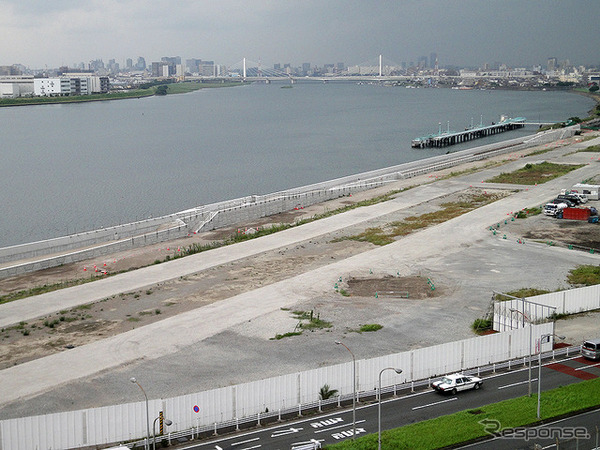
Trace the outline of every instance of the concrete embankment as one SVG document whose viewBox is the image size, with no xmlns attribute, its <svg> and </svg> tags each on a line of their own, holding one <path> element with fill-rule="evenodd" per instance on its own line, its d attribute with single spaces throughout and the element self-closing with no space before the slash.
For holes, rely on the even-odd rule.
<svg viewBox="0 0 600 450">
<path fill-rule="evenodd" d="M 387 184 L 402 179 L 409 178 L 472 161 L 479 160 L 572 136 L 580 127 L 574 126 L 492 144 L 381 169 L 287 190 L 262 196 L 250 196 L 198 207 L 162 217 L 32 243 L 0 248 L 0 278 L 5 278 L 39 270 L 90 259 L 121 251 L 137 248 L 182 237 L 201 231 L 206 231 L 245 222 L 291 210 L 298 206 L 307 206 Z"/>
</svg>

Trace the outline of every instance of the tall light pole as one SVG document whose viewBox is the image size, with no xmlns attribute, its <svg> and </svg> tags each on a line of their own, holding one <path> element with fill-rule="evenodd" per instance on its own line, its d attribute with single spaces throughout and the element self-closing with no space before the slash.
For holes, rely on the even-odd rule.
<svg viewBox="0 0 600 450">
<path fill-rule="evenodd" d="M 541 417 L 540 407 L 541 407 L 540 401 L 541 393 L 541 366 L 542 368 L 541 360 L 541 352 L 542 354 L 541 346 L 547 338 L 550 343 L 550 337 L 555 336 L 560 339 L 565 339 L 565 337 L 557 335 L 553 333 L 548 334 L 542 334 L 540 337 L 540 347 L 538 355 L 538 365 L 539 369 L 538 376 L 538 384 L 537 407 L 537 418 L 540 419 Z"/>
<path fill-rule="evenodd" d="M 155 419 L 154 418 L 153 427 L 153 450 L 156 450 L 156 433 L 155 429 L 156 421 L 160 419 L 160 416 Z M 168 426 L 172 425 L 172 421 L 168 419 L 164 419 L 164 425 Z"/>
<path fill-rule="evenodd" d="M 350 353 L 352 357 L 353 363 L 353 377 L 352 375 L 353 381 L 353 433 L 352 440 L 354 440 L 356 435 L 356 364 L 355 357 L 353 353 L 346 345 L 339 341 L 335 341 L 335 344 L 344 346 Z"/>
<path fill-rule="evenodd" d="M 522 315 L 525 320 L 529 323 L 529 352 L 528 385 L 528 396 L 531 397 L 532 393 L 532 325 L 533 325 L 528 316 L 524 313 L 516 309 L 511 308 L 510 311 L 518 313 Z"/>
<path fill-rule="evenodd" d="M 378 384 L 379 391 L 378 404 L 378 450 L 381 450 L 381 381 L 382 373 L 387 370 L 394 370 L 398 374 L 402 373 L 402 369 L 399 369 L 391 367 L 383 368 L 379 373 Z"/>
<path fill-rule="evenodd" d="M 146 410 L 147 433 L 147 437 L 145 445 L 145 450 L 149 450 L 150 429 L 149 428 L 149 415 L 148 398 L 144 390 L 135 377 L 133 377 L 129 379 L 132 383 L 137 384 L 143 393 L 145 398 Z"/>
</svg>

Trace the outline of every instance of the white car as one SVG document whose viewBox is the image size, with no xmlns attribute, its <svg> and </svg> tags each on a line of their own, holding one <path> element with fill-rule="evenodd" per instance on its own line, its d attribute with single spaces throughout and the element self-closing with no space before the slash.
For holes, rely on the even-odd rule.
<svg viewBox="0 0 600 450">
<path fill-rule="evenodd" d="M 458 373 L 445 376 L 441 380 L 435 381 L 432 385 L 432 387 L 439 392 L 448 392 L 454 395 L 459 391 L 474 389 L 479 389 L 482 385 L 483 382 L 481 378 L 465 375 L 461 373 Z"/>
</svg>

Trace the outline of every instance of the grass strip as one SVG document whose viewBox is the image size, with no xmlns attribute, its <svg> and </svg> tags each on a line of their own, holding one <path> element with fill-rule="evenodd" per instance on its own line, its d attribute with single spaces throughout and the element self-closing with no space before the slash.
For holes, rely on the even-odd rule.
<svg viewBox="0 0 600 450">
<path fill-rule="evenodd" d="M 590 286 L 600 284 L 600 267 L 592 265 L 581 265 L 574 269 L 571 270 L 567 278 L 568 282 L 572 285 L 579 286 Z"/>
<path fill-rule="evenodd" d="M 417 216 L 410 216 L 401 221 L 392 222 L 386 226 L 387 229 L 379 228 L 368 228 L 363 232 L 359 234 L 351 236 L 346 236 L 334 239 L 332 242 L 337 242 L 345 240 L 353 240 L 361 242 L 369 242 L 373 244 L 382 246 L 394 242 L 396 237 L 405 236 L 422 229 L 447 221 L 502 198 L 503 194 L 492 194 L 483 193 L 479 194 L 466 195 L 458 201 L 454 202 L 449 202 L 441 204 L 442 209 Z"/>
<path fill-rule="evenodd" d="M 474 410 L 467 410 L 387 431 L 382 432 L 382 448 L 405 449 L 437 449 L 454 445 L 487 436 L 481 421 L 486 420 L 499 421 L 503 430 L 518 427 L 530 426 L 541 422 L 536 418 L 537 404 L 537 395 L 531 395 L 490 404 Z M 553 389 L 543 393 L 541 399 L 541 409 L 542 421 L 594 407 L 600 405 L 600 378 L 599 378 Z M 354 441 L 349 440 L 325 447 L 334 450 L 364 450 L 377 449 L 377 433 L 358 438 Z"/>
<path fill-rule="evenodd" d="M 582 167 L 585 165 L 561 164 L 556 164 L 547 162 L 543 162 L 538 164 L 527 164 L 522 168 L 510 173 L 503 173 L 485 181 L 491 183 L 502 183 L 513 184 L 532 185 L 544 183 L 567 174 L 571 171 Z"/>
</svg>

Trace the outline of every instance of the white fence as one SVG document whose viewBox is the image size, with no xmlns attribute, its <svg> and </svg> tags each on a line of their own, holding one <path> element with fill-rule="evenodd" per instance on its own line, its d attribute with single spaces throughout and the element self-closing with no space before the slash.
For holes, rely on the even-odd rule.
<svg viewBox="0 0 600 450">
<path fill-rule="evenodd" d="M 226 422 L 230 423 L 270 411 L 286 413 L 297 411 L 304 405 L 316 404 L 319 390 L 325 383 L 337 389 L 342 397 L 351 399 L 353 395 L 352 374 L 352 361 L 346 363 L 172 398 L 149 400 L 150 427 L 161 410 L 173 423 L 168 432 L 176 432 L 210 426 Z M 139 402 L 91 409 L 0 421 L 0 450 L 64 449 L 107 444 L 143 439 L 146 435 L 146 402 Z M 400 376 L 389 370 L 382 375 L 382 386 L 389 386 L 436 377 L 448 373 L 525 357 L 530 354 L 529 329 L 525 327 L 502 333 L 472 338 L 356 362 L 357 395 L 375 389 L 379 372 L 383 367 L 396 367 L 404 370 Z M 553 332 L 553 322 L 533 326 L 533 337 Z M 543 351 L 551 350 L 552 344 L 543 344 Z"/>
<path fill-rule="evenodd" d="M 524 322 L 530 321 L 534 323 L 545 320 L 554 314 L 571 314 L 593 310 L 600 309 L 600 285 L 596 285 L 545 294 L 521 299 L 513 299 L 505 301 L 498 301 L 494 303 L 494 316 L 493 329 L 498 332 L 518 328 Z"/>
</svg>

